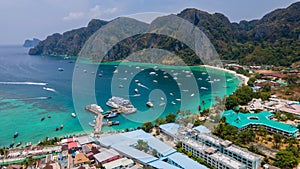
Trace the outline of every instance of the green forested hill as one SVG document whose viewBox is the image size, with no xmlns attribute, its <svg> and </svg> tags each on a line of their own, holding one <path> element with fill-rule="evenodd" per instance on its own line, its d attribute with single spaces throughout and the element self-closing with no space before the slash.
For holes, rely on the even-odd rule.
<svg viewBox="0 0 300 169">
<path fill-rule="evenodd" d="M 275 10 L 267 14 L 262 18 L 258 20 L 246 21 L 242 21 L 238 23 L 231 23 L 227 17 L 220 13 L 210 14 L 206 12 L 195 9 L 186 9 L 177 15 L 187 20 L 201 29 L 209 38 L 215 47 L 222 59 L 236 60 L 243 64 L 269 64 L 286 66 L 296 61 L 300 61 L 300 2 L 296 2 L 287 8 Z M 89 23 L 87 27 L 74 30 L 62 34 L 54 34 L 48 37 L 28 52 L 33 55 L 77 55 L 85 42 L 95 31 L 108 22 L 94 19 Z M 146 35 L 134 40 L 140 44 L 144 44 L 140 47 L 147 48 L 154 46 L 165 49 L 174 48 L 173 44 L 178 44 L 178 42 L 171 42 L 171 38 Z M 127 53 L 134 51 L 131 47 L 137 45 L 128 45 L 128 43 L 120 43 L 119 47 L 113 48 L 115 56 L 110 56 L 110 60 L 115 60 L 121 58 L 125 51 Z M 188 62 L 188 64 L 199 64 L 199 60 L 191 58 L 191 51 L 183 47 L 178 54 L 183 56 Z M 151 42 L 157 42 L 155 45 Z M 130 38 L 127 42 L 132 41 Z"/>
</svg>

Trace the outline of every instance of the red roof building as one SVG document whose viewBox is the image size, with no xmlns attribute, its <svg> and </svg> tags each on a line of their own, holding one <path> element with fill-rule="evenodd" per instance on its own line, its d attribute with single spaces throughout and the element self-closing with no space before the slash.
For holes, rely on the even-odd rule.
<svg viewBox="0 0 300 169">
<path fill-rule="evenodd" d="M 68 149 L 71 149 L 79 147 L 78 146 L 77 142 L 71 142 L 69 143 L 68 144 Z"/>
</svg>

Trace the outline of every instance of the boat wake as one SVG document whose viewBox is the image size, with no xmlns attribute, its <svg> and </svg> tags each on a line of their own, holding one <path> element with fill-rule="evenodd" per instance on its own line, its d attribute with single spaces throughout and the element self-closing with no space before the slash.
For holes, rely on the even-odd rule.
<svg viewBox="0 0 300 169">
<path fill-rule="evenodd" d="M 137 85 L 144 88 L 149 90 L 150 89 L 146 86 L 140 83 L 137 84 Z"/>
<path fill-rule="evenodd" d="M 43 90 L 49 91 L 57 93 L 57 91 L 55 89 L 51 88 L 43 87 Z"/>
<path fill-rule="evenodd" d="M 34 82 L 0 82 L 0 85 L 34 85 L 41 86 L 45 86 L 49 83 Z"/>
<path fill-rule="evenodd" d="M 32 100 L 45 100 L 53 98 L 50 96 L 40 96 L 42 97 L 38 97 L 26 98 L 10 98 L 6 100 L 17 100 L 21 101 Z"/>
</svg>

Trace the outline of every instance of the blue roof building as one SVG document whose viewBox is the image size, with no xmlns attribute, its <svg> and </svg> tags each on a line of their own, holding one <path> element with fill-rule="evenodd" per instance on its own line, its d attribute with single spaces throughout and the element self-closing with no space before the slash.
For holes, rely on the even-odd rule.
<svg viewBox="0 0 300 169">
<path fill-rule="evenodd" d="M 142 130 L 138 130 L 134 131 L 101 137 L 99 140 L 100 144 L 105 147 L 110 147 L 114 149 L 122 154 L 139 162 L 145 165 L 149 165 L 155 168 L 162 169 L 168 168 L 169 169 L 177 168 L 187 169 L 191 169 L 195 168 L 200 169 L 204 169 L 208 168 L 204 166 L 182 154 L 178 152 L 170 146 L 164 143 L 158 139 L 147 133 Z M 139 150 L 135 148 L 138 140 L 142 140 L 148 143 L 149 150 L 156 150 L 157 152 L 158 158 L 152 155 Z"/>
<path fill-rule="evenodd" d="M 221 115 L 221 117 L 226 117 L 226 122 L 233 126 L 234 126 L 241 130 L 245 129 L 249 127 L 253 127 L 262 126 L 266 128 L 269 132 L 282 134 L 285 136 L 291 136 L 296 138 L 299 137 L 299 129 L 292 125 L 283 123 L 269 119 L 275 115 L 267 111 L 265 111 L 258 113 L 236 113 L 232 110 L 227 110 L 229 111 L 224 111 Z"/>
</svg>

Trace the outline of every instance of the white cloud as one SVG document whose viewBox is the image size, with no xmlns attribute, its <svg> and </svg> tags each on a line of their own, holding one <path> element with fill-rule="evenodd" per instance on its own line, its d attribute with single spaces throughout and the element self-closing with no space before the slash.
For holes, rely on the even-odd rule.
<svg viewBox="0 0 300 169">
<path fill-rule="evenodd" d="M 109 8 L 105 8 L 98 5 L 95 5 L 94 7 L 89 10 L 88 15 L 89 18 L 99 18 L 105 15 L 107 15 L 115 13 L 119 10 L 118 9 L 117 7 Z"/>
<path fill-rule="evenodd" d="M 65 15 L 62 19 L 65 21 L 77 20 L 82 19 L 91 19 L 98 18 L 102 19 L 104 16 L 104 18 L 113 14 L 117 12 L 118 12 L 118 8 L 116 7 L 109 8 L 98 5 L 95 5 L 95 6 L 89 9 L 88 9 L 84 12 L 70 12 L 66 17 Z"/>
<path fill-rule="evenodd" d="M 63 20 L 67 21 L 70 20 L 75 20 L 83 18 L 85 14 L 82 12 L 70 12 L 67 16 L 63 17 Z"/>
</svg>

